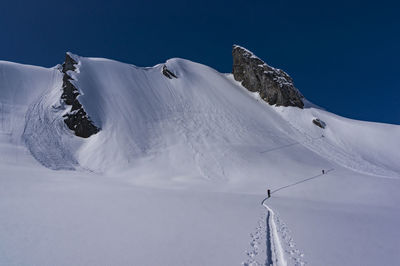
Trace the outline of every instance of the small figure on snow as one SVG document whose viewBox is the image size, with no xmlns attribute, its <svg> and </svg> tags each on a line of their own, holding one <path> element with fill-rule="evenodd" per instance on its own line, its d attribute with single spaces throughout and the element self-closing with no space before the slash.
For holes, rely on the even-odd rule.
<svg viewBox="0 0 400 266">
<path fill-rule="evenodd" d="M 267 191 L 268 198 L 272 197 L 271 196 L 271 190 L 269 188 Z"/>
<path fill-rule="evenodd" d="M 325 174 L 325 170 L 323 168 L 322 173 L 323 174 Z"/>
</svg>

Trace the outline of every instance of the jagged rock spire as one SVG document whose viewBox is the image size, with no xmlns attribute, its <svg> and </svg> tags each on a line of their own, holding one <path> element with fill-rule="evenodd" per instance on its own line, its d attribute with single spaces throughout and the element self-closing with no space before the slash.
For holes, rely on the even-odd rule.
<svg viewBox="0 0 400 266">
<path fill-rule="evenodd" d="M 85 111 L 83 107 L 77 98 L 79 94 L 78 90 L 71 82 L 72 78 L 68 75 L 67 71 L 75 71 L 77 63 L 67 52 L 66 56 L 65 61 L 62 65 L 63 81 L 63 86 L 62 84 L 63 92 L 61 98 L 67 105 L 72 105 L 71 110 L 63 116 L 65 117 L 64 121 L 70 130 L 74 131 L 75 135 L 80 137 L 87 138 L 94 134 L 96 134 L 100 129 L 96 127 L 89 117 Z"/>
<path fill-rule="evenodd" d="M 238 45 L 234 45 L 232 53 L 233 57 L 233 73 L 235 80 L 242 82 L 242 85 L 250 91 L 255 92 L 259 92 L 261 98 L 271 105 L 284 106 L 295 106 L 301 108 L 304 106 L 303 99 L 303 95 L 296 89 L 290 76 L 282 70 L 274 68 L 268 65 L 248 50 Z"/>
</svg>

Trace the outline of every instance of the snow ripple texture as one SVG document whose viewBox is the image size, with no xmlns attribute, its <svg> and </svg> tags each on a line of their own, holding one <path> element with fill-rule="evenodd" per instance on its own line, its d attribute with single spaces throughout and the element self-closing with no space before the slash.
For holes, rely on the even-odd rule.
<svg viewBox="0 0 400 266">
<path fill-rule="evenodd" d="M 60 101 L 61 92 L 56 80 L 53 82 L 54 86 L 43 93 L 29 108 L 26 114 L 26 122 L 22 137 L 27 147 L 35 159 L 43 165 L 51 169 L 58 170 L 64 169 L 73 170 L 78 164 L 71 149 L 73 147 L 72 142 L 77 141 L 69 132 L 63 120 L 62 114 L 65 110 Z M 59 77 L 58 73 L 54 73 L 53 78 Z"/>
</svg>

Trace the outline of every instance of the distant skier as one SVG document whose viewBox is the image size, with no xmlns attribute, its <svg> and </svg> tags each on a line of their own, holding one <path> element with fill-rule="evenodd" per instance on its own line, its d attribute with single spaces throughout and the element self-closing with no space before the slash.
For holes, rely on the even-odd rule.
<svg viewBox="0 0 400 266">
<path fill-rule="evenodd" d="M 325 170 L 323 168 L 322 173 L 323 174 L 325 174 Z"/>
<path fill-rule="evenodd" d="M 271 196 L 271 190 L 269 189 L 267 190 L 268 198 L 272 197 Z"/>
</svg>

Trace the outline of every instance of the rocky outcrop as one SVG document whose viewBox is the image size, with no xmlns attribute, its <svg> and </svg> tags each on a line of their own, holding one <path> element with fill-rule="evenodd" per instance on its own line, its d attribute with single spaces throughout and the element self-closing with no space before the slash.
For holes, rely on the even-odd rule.
<svg viewBox="0 0 400 266">
<path fill-rule="evenodd" d="M 313 124 L 314 124 L 319 127 L 323 129 L 325 129 L 326 125 L 326 123 L 318 118 L 316 118 L 312 120 Z"/>
<path fill-rule="evenodd" d="M 65 117 L 64 121 L 70 130 L 74 131 L 75 135 L 80 137 L 87 138 L 94 134 L 96 134 L 100 129 L 94 125 L 85 111 L 83 107 L 77 98 L 79 94 L 79 92 L 75 86 L 71 82 L 72 78 L 68 75 L 68 71 L 75 71 L 77 62 L 67 53 L 66 56 L 65 61 L 62 66 L 63 79 L 63 83 L 62 87 L 63 91 L 61 98 L 67 105 L 71 105 L 71 110 L 63 116 Z"/>
<path fill-rule="evenodd" d="M 177 77 L 173 72 L 168 69 L 166 65 L 163 65 L 162 71 L 163 75 L 170 79 L 174 78 L 178 78 Z"/>
<path fill-rule="evenodd" d="M 274 68 L 268 65 L 251 52 L 244 48 L 234 44 L 232 53 L 233 57 L 233 73 L 234 79 L 242 83 L 245 88 L 252 92 L 259 92 L 261 98 L 271 105 L 284 106 L 293 106 L 301 108 L 304 108 L 303 96 L 294 86 L 292 78 L 282 70 Z"/>
<path fill-rule="evenodd" d="M 75 66 L 77 62 L 71 58 L 68 54 L 66 54 L 66 58 L 64 63 L 62 64 L 62 68 L 61 70 L 63 74 L 63 86 L 62 84 L 63 92 L 60 98 L 68 105 L 73 105 L 75 101 L 78 101 L 76 99 L 79 94 L 78 90 L 76 89 L 70 81 L 72 79 L 67 73 L 67 71 L 75 71 Z"/>
</svg>

